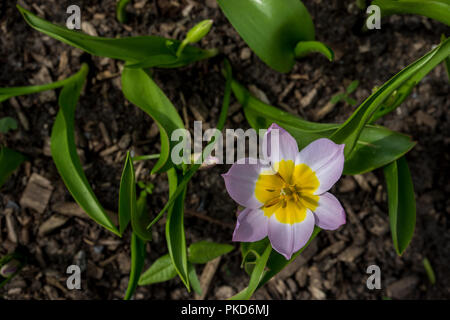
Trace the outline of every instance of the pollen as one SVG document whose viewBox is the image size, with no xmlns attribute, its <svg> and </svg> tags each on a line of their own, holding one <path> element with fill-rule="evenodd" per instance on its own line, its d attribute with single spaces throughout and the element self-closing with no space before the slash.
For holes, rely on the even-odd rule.
<svg viewBox="0 0 450 320">
<path fill-rule="evenodd" d="M 292 160 L 282 160 L 275 164 L 276 171 L 263 171 L 259 176 L 255 188 L 255 197 L 263 204 L 262 209 L 265 215 L 269 217 L 274 216 L 280 223 L 291 224 L 301 222 L 305 219 L 308 209 L 314 211 L 318 205 L 319 196 L 313 194 L 320 185 L 320 183 L 314 171 L 307 164 L 297 164 L 296 166 Z"/>
</svg>

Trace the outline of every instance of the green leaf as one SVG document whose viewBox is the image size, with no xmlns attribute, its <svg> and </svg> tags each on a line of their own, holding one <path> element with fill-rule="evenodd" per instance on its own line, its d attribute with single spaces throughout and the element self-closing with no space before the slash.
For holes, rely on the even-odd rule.
<svg viewBox="0 0 450 320">
<path fill-rule="evenodd" d="M 150 220 L 150 216 L 147 211 L 146 202 L 147 192 L 141 192 L 138 202 L 136 199 L 136 186 L 133 162 L 129 152 L 128 151 L 121 179 L 119 194 L 119 220 L 120 232 L 122 235 L 131 219 L 132 231 L 143 241 L 150 241 L 152 238 L 151 232 L 145 228 Z"/>
<path fill-rule="evenodd" d="M 384 167 L 384 172 L 387 188 L 390 224 L 393 242 L 395 249 L 398 255 L 402 254 L 409 244 L 413 236 L 416 222 L 416 213 L 414 189 L 409 169 L 405 158 L 403 157 Z"/>
<path fill-rule="evenodd" d="M 333 133 L 339 128 L 339 124 L 316 123 L 307 121 L 272 106 L 265 104 L 254 97 L 241 85 L 237 82 L 233 80 L 233 92 L 238 100 L 243 106 L 245 116 L 250 125 L 256 130 L 265 129 L 275 122 L 288 131 L 296 140 L 301 150 L 313 141 L 320 138 L 330 138 Z M 344 170 L 344 174 L 359 174 L 370 171 L 383 166 L 399 158 L 409 151 L 415 144 L 408 136 L 395 132 L 380 126 L 366 125 L 363 130 L 359 138 L 353 153 L 346 160 Z"/>
<path fill-rule="evenodd" d="M 120 233 L 110 219 L 94 194 L 84 173 L 76 149 L 74 134 L 74 121 L 76 105 L 88 72 L 87 64 L 83 64 L 80 71 L 63 88 L 59 96 L 59 104 L 60 108 L 52 129 L 51 140 L 51 152 L 53 160 L 58 171 L 67 188 L 75 200 L 84 211 L 96 222 L 120 237 Z"/>
<path fill-rule="evenodd" d="M 333 61 L 334 58 L 334 54 L 330 47 L 320 42 L 316 41 L 301 41 L 296 45 L 295 50 L 295 54 L 296 58 L 301 58 L 311 53 L 316 52 L 320 53 L 327 57 L 329 61 Z"/>
<path fill-rule="evenodd" d="M 295 62 L 295 48 L 299 42 L 308 41 L 313 41 L 315 37 L 314 26 L 311 18 L 305 6 L 298 0 L 267 0 L 263 1 L 255 0 L 217 0 L 220 6 L 225 15 L 243 39 L 258 56 L 268 65 L 272 68 L 280 72 L 289 72 L 292 68 Z"/>
<path fill-rule="evenodd" d="M 367 125 L 362 132 L 353 152 L 345 159 L 344 170 L 344 174 L 353 175 L 369 172 L 386 165 L 396 159 L 400 158 L 408 152 L 415 146 L 416 142 L 412 141 L 410 136 L 395 132 L 381 126 L 377 126 Z"/>
<path fill-rule="evenodd" d="M 202 290 L 199 279 L 198 278 L 194 264 L 188 262 L 188 273 L 190 285 L 191 285 L 194 292 L 200 295 L 202 294 Z"/>
<path fill-rule="evenodd" d="M 4 101 L 12 97 L 30 94 L 36 93 L 57 88 L 64 86 L 66 84 L 71 82 L 76 75 L 72 76 L 62 80 L 43 85 L 25 86 L 16 87 L 0 88 L 0 102 Z"/>
<path fill-rule="evenodd" d="M 112 58 L 135 63 L 142 63 L 152 59 L 151 64 L 144 67 L 152 67 L 157 66 L 163 68 L 173 68 L 183 66 L 199 60 L 210 58 L 218 52 L 214 50 L 204 50 L 191 46 L 186 46 L 181 57 L 176 57 L 175 52 L 181 42 L 177 40 L 170 40 L 162 37 L 154 36 L 144 36 L 121 38 L 113 38 L 95 37 L 79 32 L 67 29 L 66 27 L 55 25 L 37 16 L 18 5 L 17 7 L 28 24 L 35 29 L 65 43 L 78 48 L 92 55 Z"/>
<path fill-rule="evenodd" d="M 136 190 L 133 164 L 130 158 L 130 154 L 128 151 L 127 154 L 121 178 L 119 192 L 119 231 L 122 236 L 131 219 L 131 215 L 136 212 L 137 203 L 136 202 Z"/>
<path fill-rule="evenodd" d="M 428 277 L 431 284 L 434 285 L 436 282 L 436 277 L 434 271 L 428 258 L 424 258 L 423 260 L 423 264 Z"/>
<path fill-rule="evenodd" d="M 129 300 L 132 296 L 138 284 L 144 264 L 145 258 L 145 241 L 141 240 L 133 231 L 131 241 L 131 264 L 130 275 L 127 290 L 125 295 L 124 300 Z"/>
<path fill-rule="evenodd" d="M 0 147 L 0 187 L 2 187 L 9 177 L 20 165 L 20 164 L 26 160 L 26 157 L 20 153 L 11 149 L 4 147 Z"/>
<path fill-rule="evenodd" d="M 126 98 L 145 112 L 154 119 L 158 126 L 160 131 L 161 145 L 160 157 L 152 170 L 152 173 L 168 171 L 173 165 L 170 159 L 170 154 L 172 147 L 177 143 L 170 141 L 171 133 L 177 129 L 184 129 L 184 125 L 177 111 L 170 101 L 147 73 L 140 69 L 132 69 L 125 67 L 122 73 L 122 89 Z"/>
<path fill-rule="evenodd" d="M 118 21 L 124 24 L 127 23 L 128 19 L 128 14 L 127 16 L 126 8 L 129 3 L 132 0 L 120 0 L 117 2 L 116 9 L 116 16 Z"/>
<path fill-rule="evenodd" d="M 138 283 L 140 286 L 163 282 L 170 280 L 176 277 L 177 273 L 170 257 L 167 253 L 159 258 L 141 275 Z"/>
<path fill-rule="evenodd" d="M 188 258 L 189 262 L 199 264 L 203 264 L 216 258 L 227 253 L 231 252 L 234 248 L 232 245 L 226 244 L 217 243 L 205 241 L 200 241 L 190 245 L 188 251 Z"/>
<path fill-rule="evenodd" d="M 376 0 L 372 2 L 372 5 L 376 5 L 380 7 L 382 16 L 386 16 L 394 14 L 413 14 L 425 16 L 439 21 L 450 27 L 450 2 L 446 0 Z"/>
<path fill-rule="evenodd" d="M 450 54 L 444 61 L 444 65 L 446 69 L 447 74 L 449 82 L 450 82 Z M 445 34 L 442 34 L 441 37 L 441 43 L 445 41 L 446 40 L 448 39 L 446 38 Z"/>
<path fill-rule="evenodd" d="M 6 134 L 7 133 L 12 130 L 16 130 L 18 127 L 17 121 L 13 118 L 9 117 L 5 117 L 0 119 L 0 133 Z"/>
<path fill-rule="evenodd" d="M 360 105 L 357 109 L 347 120 L 330 138 L 336 143 L 345 144 L 344 153 L 346 157 L 352 152 L 359 137 L 365 125 L 370 122 L 374 114 L 393 93 L 409 81 L 416 84 L 416 81 L 424 76 L 447 57 L 450 53 L 450 39 L 446 41 L 421 58 L 402 70 L 383 85 Z"/>
<path fill-rule="evenodd" d="M 272 247 L 269 243 L 261 255 L 257 260 L 255 266 L 251 275 L 248 287 L 229 299 L 230 300 L 246 300 L 250 299 L 253 294 L 257 289 L 260 282 L 263 277 L 265 272 L 265 268 L 272 251 Z"/>
<path fill-rule="evenodd" d="M 359 81 L 358 80 L 354 80 L 354 82 L 353 80 L 347 88 L 346 91 L 347 94 L 351 94 L 352 93 L 356 90 L 359 85 Z"/>
<path fill-rule="evenodd" d="M 178 274 L 188 290 L 190 292 L 190 287 L 188 273 L 187 251 L 184 227 L 184 201 L 186 193 L 186 188 L 184 188 L 181 194 L 177 196 L 168 211 L 166 225 L 166 240 L 170 256 L 174 266 Z M 169 190 L 170 198 L 176 197 L 174 194 L 177 187 L 177 183 L 180 177 L 177 176 L 176 170 L 172 167 L 167 173 L 169 181 Z"/>
<path fill-rule="evenodd" d="M 232 79 L 232 74 L 231 67 L 227 59 L 224 62 L 225 67 L 224 72 L 226 79 L 226 83 L 222 107 L 216 127 L 217 130 L 221 131 L 225 124 L 228 113 L 229 104 L 230 104 L 231 91 Z M 201 164 L 193 164 L 190 168 L 184 175 L 173 195 L 155 218 L 151 222 L 147 227 L 147 229 L 151 228 L 163 215 L 169 208 L 173 203 L 177 197 L 181 194 L 186 187 L 190 180 L 199 168 L 200 168 Z M 210 150 L 214 145 L 215 140 L 209 142 L 207 146 L 203 151 L 202 156 L 204 160 L 209 154 Z"/>
</svg>

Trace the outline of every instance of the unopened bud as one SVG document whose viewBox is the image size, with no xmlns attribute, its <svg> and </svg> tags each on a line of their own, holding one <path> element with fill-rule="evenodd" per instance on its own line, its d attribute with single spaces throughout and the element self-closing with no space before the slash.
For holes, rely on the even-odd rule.
<svg viewBox="0 0 450 320">
<path fill-rule="evenodd" d="M 199 41 L 208 34 L 212 26 L 213 22 L 213 20 L 204 20 L 199 23 L 189 30 L 186 36 L 186 41 L 189 43 L 195 43 Z"/>
<path fill-rule="evenodd" d="M 19 268 L 20 264 L 21 263 L 17 260 L 13 259 L 14 260 L 11 260 L 7 263 L 1 267 L 0 272 L 0 276 L 7 278 L 11 276 L 17 272 Z"/>
</svg>

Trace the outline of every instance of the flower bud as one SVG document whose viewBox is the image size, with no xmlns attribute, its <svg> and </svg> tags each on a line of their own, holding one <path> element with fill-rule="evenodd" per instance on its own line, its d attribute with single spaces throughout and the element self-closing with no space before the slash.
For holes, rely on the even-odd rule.
<svg viewBox="0 0 450 320">
<path fill-rule="evenodd" d="M 204 20 L 199 23 L 189 30 L 186 36 L 186 42 L 191 43 L 195 43 L 199 41 L 208 34 L 212 26 L 213 22 L 213 20 Z"/>
<path fill-rule="evenodd" d="M 0 272 L 0 276 L 7 278 L 11 276 L 18 271 L 20 264 L 21 263 L 17 260 L 13 259 L 14 260 L 11 260 L 7 263 L 1 267 Z"/>
</svg>

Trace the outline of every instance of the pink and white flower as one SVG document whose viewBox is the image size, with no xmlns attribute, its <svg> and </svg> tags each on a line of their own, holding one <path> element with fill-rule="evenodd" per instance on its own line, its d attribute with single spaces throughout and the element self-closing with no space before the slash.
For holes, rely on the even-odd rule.
<svg viewBox="0 0 450 320">
<path fill-rule="evenodd" d="M 343 145 L 338 145 L 328 139 L 322 138 L 311 143 L 299 152 L 295 139 L 285 130 L 276 124 L 272 124 L 265 135 L 263 144 L 267 146 L 267 161 L 251 161 L 247 157 L 243 164 L 234 163 L 226 174 L 222 175 L 229 195 L 240 205 L 246 208 L 238 214 L 237 224 L 233 234 L 233 241 L 250 242 L 258 241 L 268 236 L 273 248 L 287 259 L 304 246 L 311 237 L 315 225 L 325 230 L 335 230 L 346 222 L 345 212 L 339 201 L 328 190 L 335 184 L 342 174 L 344 163 Z M 275 144 L 270 140 L 279 137 Z"/>
</svg>

